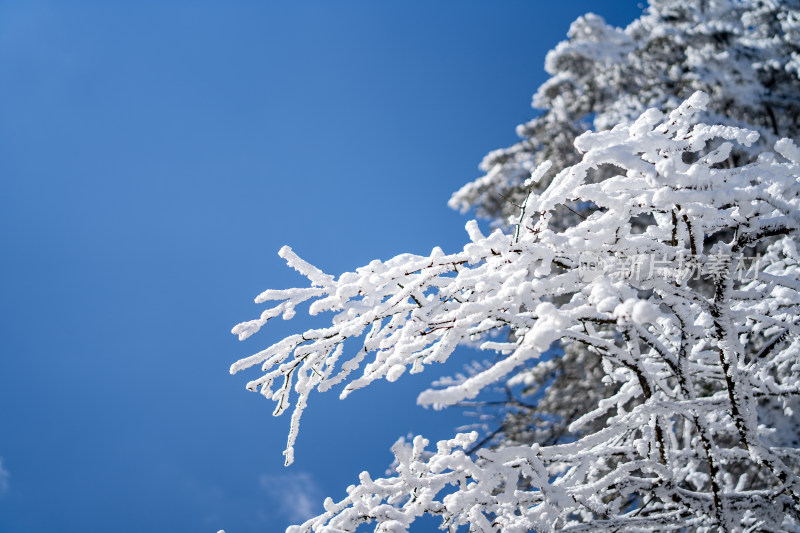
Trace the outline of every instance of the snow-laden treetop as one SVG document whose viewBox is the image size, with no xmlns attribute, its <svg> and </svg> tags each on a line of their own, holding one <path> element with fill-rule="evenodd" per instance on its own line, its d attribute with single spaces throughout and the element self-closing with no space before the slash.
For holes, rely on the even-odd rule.
<svg viewBox="0 0 800 533">
<path fill-rule="evenodd" d="M 608 25 L 600 16 L 588 14 L 574 21 L 566 39 L 546 56 L 545 67 L 550 77 L 533 95 L 533 107 L 541 110 L 540 115 L 516 129 L 521 141 L 508 148 L 492 151 L 480 165 L 485 175 L 461 188 L 450 200 L 451 207 L 464 211 L 474 208 L 477 214 L 503 223 L 529 193 L 523 184 L 532 169 L 548 159 L 557 173 L 580 160 L 581 154 L 573 148 L 573 139 L 587 129 L 603 130 L 634 119 L 650 107 L 669 112 L 699 89 L 711 96 L 705 110 L 696 117 L 707 123 L 747 128 L 761 133 L 758 141 L 750 145 L 736 144 L 731 154 L 732 164 L 744 164 L 783 137 L 800 139 L 800 0 L 651 0 L 644 15 L 623 29 Z"/>
</svg>

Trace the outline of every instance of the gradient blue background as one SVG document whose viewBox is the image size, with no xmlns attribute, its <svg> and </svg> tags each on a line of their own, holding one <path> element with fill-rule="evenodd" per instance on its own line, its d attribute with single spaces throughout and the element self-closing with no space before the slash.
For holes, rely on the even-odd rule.
<svg viewBox="0 0 800 533">
<path fill-rule="evenodd" d="M 301 514 L 320 511 L 324 494 L 339 499 L 363 468 L 380 477 L 391 460 L 389 446 L 408 431 L 442 439 L 464 422 L 457 413 L 424 411 L 413 402 L 435 371 L 358 391 L 342 403 L 335 392 L 313 396 L 299 435 L 296 465 L 282 467 L 288 416 L 272 418 L 273 404 L 243 388 L 256 373 L 228 375 L 230 363 L 310 324 L 305 317 L 271 324 L 244 344 L 229 333 L 231 326 L 261 313 L 251 300 L 262 290 L 304 283 L 275 253 L 284 244 L 333 275 L 402 252 L 427 253 L 435 244 L 454 252 L 465 240 L 465 217 L 445 207 L 451 192 L 478 175 L 477 165 L 485 152 L 515 142 L 514 126 L 532 117 L 529 97 L 543 80 L 544 54 L 564 37 L 572 19 L 590 10 L 621 26 L 642 13 L 635 0 L 547 2 L 494 2 L 82 2 L 0 1 L 0 444 L 0 457 L 9 477 L 0 477 L 0 532 L 217 532 L 280 531 Z M 461 350 L 453 371 L 473 355 Z"/>
</svg>

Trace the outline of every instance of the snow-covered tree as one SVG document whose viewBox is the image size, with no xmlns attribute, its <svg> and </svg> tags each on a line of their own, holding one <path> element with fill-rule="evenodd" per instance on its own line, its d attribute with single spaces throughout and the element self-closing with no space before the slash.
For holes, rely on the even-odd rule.
<svg viewBox="0 0 800 533">
<path fill-rule="evenodd" d="M 377 379 L 393 380 L 448 358 L 457 344 L 469 342 L 497 354 L 497 362 L 421 395 L 420 403 L 437 407 L 467 403 L 497 384 L 509 394 L 494 431 L 459 435 L 429 452 L 422 437 L 395 445 L 394 476 L 373 482 L 366 474 L 341 503 L 326 502 L 326 512 L 299 530 L 352 531 L 362 522 L 377 521 L 379 531 L 403 531 L 420 514 L 441 515 L 444 528 L 482 531 L 613 530 L 697 530 L 798 531 L 799 400 L 797 340 L 797 149 L 791 141 L 800 133 L 800 0 L 653 0 L 645 15 L 622 31 L 591 15 L 580 18 L 545 63 L 551 77 L 533 98 L 544 114 L 519 128 L 521 143 L 489 154 L 482 165 L 486 175 L 456 192 L 450 205 L 494 219 L 502 229 L 485 238 L 473 221 L 467 227 L 472 242 L 453 256 L 436 249 L 427 257 L 404 255 L 332 278 L 283 249 L 281 255 L 312 282 L 309 288 L 265 292 L 257 300 L 281 302 L 233 331 L 245 339 L 274 316 L 293 317 L 297 305 L 311 301 L 310 313 L 334 312 L 331 326 L 291 336 L 231 367 L 233 372 L 261 363 L 266 374 L 247 385 L 277 402 L 276 415 L 294 407 L 285 460 L 293 461 L 293 444 L 310 392 L 343 384 L 342 396 Z"/>
<path fill-rule="evenodd" d="M 792 406 L 800 395 L 800 258 L 800 148 L 785 138 L 764 149 L 758 131 L 726 125 L 708 125 L 700 119 L 709 116 L 709 95 L 698 91 L 666 115 L 655 107 L 610 129 L 582 134 L 574 141 L 575 159 L 530 163 L 522 186 L 527 192 L 509 225 L 484 236 L 474 221 L 466 224 L 470 242 L 452 255 L 435 248 L 428 257 L 404 254 L 385 262 L 377 261 L 336 278 L 303 261 L 286 246 L 279 254 L 310 281 L 310 287 L 263 292 L 256 302 L 276 302 L 257 318 L 233 328 L 242 340 L 255 333 L 272 317 L 292 318 L 298 305 L 307 304 L 310 314 L 333 313 L 329 326 L 294 334 L 231 366 L 234 373 L 261 364 L 264 373 L 247 385 L 277 403 L 275 414 L 293 410 L 285 461 L 292 463 L 294 442 L 311 392 L 342 386 L 341 397 L 378 379 L 394 380 L 449 358 L 458 344 L 470 342 L 495 355 L 495 362 L 459 381 L 421 393 L 419 403 L 439 408 L 476 398 L 483 390 L 505 380 L 533 387 L 566 356 L 593 366 L 579 373 L 574 386 L 593 403 L 562 428 L 560 438 L 537 441 L 535 429 L 519 443 L 510 438 L 490 448 L 475 448 L 478 433 L 462 433 L 431 448 L 422 436 L 395 444 L 393 474 L 373 481 L 365 472 L 341 501 L 325 500 L 325 512 L 292 531 L 354 532 L 362 522 L 376 522 L 376 531 L 406 531 L 423 514 L 440 516 L 444 529 L 480 531 L 800 531 L 800 442 Z M 575 223 L 564 224 L 562 213 L 576 211 Z M 623 49 L 627 33 L 615 32 Z M 544 395 L 539 403 L 559 402 Z M 541 423 L 560 423 L 558 415 Z"/>
<path fill-rule="evenodd" d="M 730 156 L 730 164 L 751 160 L 758 152 L 773 145 L 781 137 L 800 139 L 800 0 L 651 0 L 646 13 L 623 30 L 606 24 L 601 17 L 590 14 L 575 20 L 566 39 L 547 55 L 545 68 L 551 76 L 533 96 L 533 106 L 542 111 L 541 115 L 516 129 L 522 140 L 511 147 L 491 152 L 480 165 L 486 175 L 464 186 L 449 202 L 452 207 L 464 210 L 474 208 L 478 215 L 505 223 L 528 194 L 524 184 L 532 169 L 547 159 L 557 172 L 581 159 L 571 141 L 586 129 L 604 130 L 620 122 L 631 121 L 651 106 L 667 112 L 699 89 L 711 95 L 707 111 L 697 118 L 708 123 L 748 128 L 760 132 L 760 140 L 750 147 L 737 146 Z M 555 216 L 570 225 L 578 219 L 566 207 Z"/>
<path fill-rule="evenodd" d="M 706 111 L 695 116 L 695 120 L 759 131 L 759 139 L 750 146 L 734 146 L 723 165 L 736 166 L 752 160 L 759 152 L 769 148 L 781 137 L 800 139 L 800 4 L 797 0 L 653 0 L 643 16 L 625 29 L 611 27 L 594 14 L 581 17 L 572 25 L 568 38 L 548 54 L 545 67 L 551 76 L 534 95 L 533 104 L 543 114 L 517 129 L 523 140 L 509 148 L 490 153 L 480 165 L 487 174 L 457 191 L 449 205 L 462 210 L 474 208 L 477 214 L 502 225 L 516 213 L 530 190 L 524 185 L 532 169 L 547 159 L 553 166 L 550 176 L 580 160 L 581 155 L 572 145 L 574 137 L 588 129 L 603 130 L 621 122 L 632 121 L 650 106 L 667 112 L 699 89 L 711 95 Z M 567 347 L 561 357 L 518 373 L 508 383 L 509 398 L 503 409 L 494 409 L 495 425 L 491 442 L 553 442 L 578 435 L 567 430 L 572 422 L 598 400 L 597 356 L 581 346 Z M 561 206 L 553 215 L 551 226 L 563 228 L 576 224 L 595 207 L 589 202 L 575 202 Z M 589 178 L 598 182 L 612 175 L 601 169 Z M 533 186 L 540 191 L 550 183 L 547 176 Z M 509 393 L 516 389 L 518 398 Z"/>
</svg>

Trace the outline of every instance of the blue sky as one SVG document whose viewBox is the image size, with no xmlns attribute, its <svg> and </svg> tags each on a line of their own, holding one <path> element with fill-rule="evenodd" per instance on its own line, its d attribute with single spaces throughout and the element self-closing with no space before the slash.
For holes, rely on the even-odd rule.
<svg viewBox="0 0 800 533">
<path fill-rule="evenodd" d="M 276 254 L 283 243 L 328 273 L 336 274 L 402 252 L 427 253 L 435 244 L 453 252 L 465 241 L 465 217 L 445 207 L 450 193 L 478 175 L 477 164 L 486 152 L 515 142 L 514 127 L 533 116 L 529 98 L 544 78 L 544 55 L 564 36 L 572 19 L 590 10 L 621 26 L 642 13 L 637 1 L 369 2 L 43 2 L 0 0 L 0 275 L 0 406 L 0 532 L 63 532 L 282 531 L 290 522 L 320 509 L 323 495 L 340 498 L 362 469 L 381 476 L 392 459 L 388 447 L 409 431 L 439 440 L 465 421 L 456 413 L 424 411 L 413 402 L 435 372 L 375 385 L 338 402 L 336 392 L 313 396 L 303 420 L 293 467 L 282 467 L 288 417 L 272 418 L 272 403 L 243 388 L 253 374 L 228 375 L 230 363 L 310 324 L 304 317 L 269 325 L 256 336 L 240 344 L 229 328 L 261 313 L 253 298 L 262 290 L 304 283 Z M 449 372 L 475 356 L 462 349 Z"/>
</svg>

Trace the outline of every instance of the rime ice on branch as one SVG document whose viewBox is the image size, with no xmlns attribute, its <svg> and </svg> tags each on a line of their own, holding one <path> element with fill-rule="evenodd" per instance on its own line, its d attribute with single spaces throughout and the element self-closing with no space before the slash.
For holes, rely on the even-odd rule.
<svg viewBox="0 0 800 533">
<path fill-rule="evenodd" d="M 543 193 L 530 192 L 514 231 L 482 235 L 474 221 L 466 224 L 471 243 L 452 255 L 435 248 L 429 256 L 401 255 L 334 278 L 303 261 L 286 247 L 280 255 L 311 281 L 308 288 L 266 291 L 256 300 L 279 302 L 256 320 L 239 324 L 233 332 L 246 339 L 273 317 L 291 318 L 297 305 L 309 301 L 311 313 L 332 312 L 330 326 L 288 337 L 232 366 L 231 373 L 261 364 L 264 374 L 247 385 L 276 402 L 276 415 L 294 406 L 285 460 L 292 462 L 292 447 L 309 394 L 343 384 L 341 397 L 378 379 L 392 380 L 448 358 L 459 343 L 484 339 L 481 349 L 498 355 L 496 363 L 455 385 L 421 393 L 419 404 L 442 407 L 475 397 L 486 387 L 510 376 L 558 342 L 565 352 L 576 346 L 597 358 L 604 385 L 594 406 L 570 425 L 575 441 L 501 446 L 466 454 L 478 436 L 463 433 L 427 452 L 424 438 L 396 444 L 394 476 L 373 481 L 365 472 L 340 503 L 326 500 L 324 513 L 291 531 L 354 532 L 360 523 L 377 521 L 377 531 L 404 531 L 421 514 L 439 515 L 446 530 L 468 525 L 471 531 L 639 531 L 643 530 L 800 531 L 800 495 L 798 429 L 791 408 L 800 394 L 800 270 L 797 246 L 800 227 L 800 149 L 786 138 L 745 166 L 722 165 L 732 150 L 756 142 L 758 133 L 733 127 L 696 124 L 696 116 L 706 108 L 708 96 L 698 91 L 667 116 L 654 109 L 608 131 L 582 134 L 575 142 L 581 160 L 557 173 Z M 675 265 L 690 256 L 699 265 L 701 280 L 688 278 L 673 268 L 647 269 L 633 276 L 581 268 L 587 256 L 611 263 L 633 257 Z M 550 224 L 558 209 L 574 201 L 592 205 L 591 214 L 566 230 Z M 736 261 L 759 254 L 760 268 L 740 276 Z M 510 333 L 502 343 L 488 336 L 501 330 Z M 357 339 L 361 349 L 343 348 L 347 339 Z M 538 167 L 528 185 L 540 178 L 546 167 Z M 594 174 L 601 171 L 608 177 L 595 183 Z"/>
</svg>

